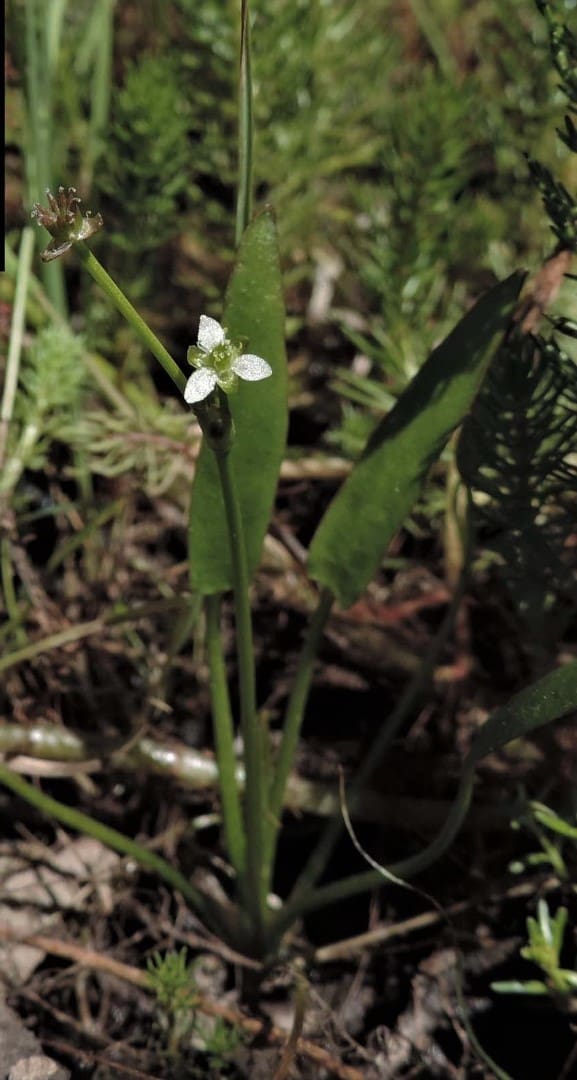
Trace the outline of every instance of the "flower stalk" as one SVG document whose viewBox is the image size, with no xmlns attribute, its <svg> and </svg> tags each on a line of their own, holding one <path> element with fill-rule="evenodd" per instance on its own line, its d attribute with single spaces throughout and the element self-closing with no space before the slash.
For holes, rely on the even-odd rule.
<svg viewBox="0 0 577 1080">
<path fill-rule="evenodd" d="M 227 852 L 242 889 L 245 882 L 246 842 L 243 830 L 237 768 L 234 752 L 234 733 L 220 629 L 220 597 L 215 595 L 205 599 L 207 657 L 209 665 L 215 748 L 218 767 L 218 777 L 221 799 L 224 835 Z"/>
<path fill-rule="evenodd" d="M 180 392 L 183 393 L 186 383 L 186 377 L 164 346 L 142 318 L 116 283 L 93 254 L 89 247 L 82 240 L 76 246 L 84 268 L 92 277 L 95 282 L 100 286 L 116 308 L 129 324 L 143 345 L 154 355 Z"/>
<path fill-rule="evenodd" d="M 273 874 L 277 840 L 288 778 L 293 765 L 314 670 L 314 666 L 324 627 L 335 599 L 329 589 L 323 589 L 319 597 L 318 605 L 311 619 L 299 658 L 297 671 L 288 702 L 282 730 L 282 738 L 269 795 L 270 813 L 273 826 L 269 832 L 266 861 L 266 869 L 269 885 Z"/>
<path fill-rule="evenodd" d="M 248 899 L 255 937 L 254 946 L 258 953 L 264 944 L 267 915 L 266 899 L 268 883 L 265 860 L 269 817 L 263 757 L 262 734 L 256 707 L 256 685 L 252 623 L 249 592 L 249 575 L 240 507 L 228 453 L 215 453 L 225 508 L 233 569 L 240 707 L 240 724 L 243 741 L 246 779 L 244 815 L 247 849 L 247 874 L 250 893 Z"/>
</svg>

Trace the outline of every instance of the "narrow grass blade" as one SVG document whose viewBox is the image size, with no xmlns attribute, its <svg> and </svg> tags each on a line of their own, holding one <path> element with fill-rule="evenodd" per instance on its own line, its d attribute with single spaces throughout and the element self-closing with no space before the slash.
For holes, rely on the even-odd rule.
<svg viewBox="0 0 577 1080">
<path fill-rule="evenodd" d="M 241 29 L 240 52 L 238 129 L 239 153 L 239 169 L 235 235 L 236 246 L 239 246 L 244 232 L 249 223 L 252 213 L 253 161 L 252 77 L 251 72 L 250 19 L 248 0 L 242 0 L 241 11 Z"/>
<path fill-rule="evenodd" d="M 577 710 L 577 662 L 572 662 L 556 669 L 514 696 L 510 702 L 493 712 L 476 737 L 465 763 L 466 768 L 473 769 L 480 760 L 512 740 L 526 736 L 535 729 Z"/>
<path fill-rule="evenodd" d="M 85 835 L 91 836 L 121 854 L 134 858 L 138 864 L 156 873 L 172 888 L 180 891 L 184 898 L 201 916 L 210 920 L 216 913 L 216 907 L 211 900 L 197 889 L 176 869 L 159 855 L 114 829 L 79 811 L 60 802 L 45 794 L 0 762 L 0 782 L 37 809 L 49 817 Z"/>
</svg>

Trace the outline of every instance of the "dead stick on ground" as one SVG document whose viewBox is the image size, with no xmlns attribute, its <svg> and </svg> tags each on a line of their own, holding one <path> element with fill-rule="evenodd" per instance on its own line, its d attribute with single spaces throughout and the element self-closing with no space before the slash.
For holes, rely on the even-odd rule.
<svg viewBox="0 0 577 1080">
<path fill-rule="evenodd" d="M 42 935 L 23 936 L 5 927 L 0 927 L 0 939 L 38 948 L 49 954 L 64 958 L 88 968 L 109 974 L 147 990 L 151 989 L 147 973 L 113 958 L 79 946 Z M 235 1009 L 217 1003 L 199 995 L 195 1004 L 199 1012 L 219 1018 L 234 1026 L 241 1028 L 253 1037 L 263 1035 L 269 1043 L 282 1046 L 288 1041 L 286 1033 L 275 1027 L 268 1028 L 262 1021 L 245 1016 Z M 346 1066 L 325 1050 L 308 1040 L 299 1038 L 296 1053 L 306 1057 L 342 1080 L 364 1080 L 363 1073 L 353 1067 Z"/>
</svg>

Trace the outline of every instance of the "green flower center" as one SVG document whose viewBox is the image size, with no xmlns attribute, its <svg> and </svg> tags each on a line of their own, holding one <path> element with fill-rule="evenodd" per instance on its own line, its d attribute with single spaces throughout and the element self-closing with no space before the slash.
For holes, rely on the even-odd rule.
<svg viewBox="0 0 577 1080">
<path fill-rule="evenodd" d="M 240 354 L 240 350 L 232 343 L 226 341 L 214 347 L 206 357 L 206 365 L 214 370 L 219 381 L 229 375 L 235 374 L 231 370 L 233 362 L 237 359 Z"/>
</svg>

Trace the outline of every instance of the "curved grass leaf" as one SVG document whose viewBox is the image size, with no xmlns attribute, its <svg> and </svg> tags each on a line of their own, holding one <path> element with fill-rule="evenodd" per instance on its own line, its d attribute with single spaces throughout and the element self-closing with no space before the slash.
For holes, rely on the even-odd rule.
<svg viewBox="0 0 577 1080">
<path fill-rule="evenodd" d="M 271 210 L 264 210 L 247 228 L 240 247 L 236 265 L 228 287 L 222 322 L 233 341 L 242 341 L 246 351 L 264 357 L 272 367 L 273 376 L 255 384 L 240 381 L 238 392 L 228 397 L 236 434 L 230 454 L 230 462 L 241 506 L 250 574 L 256 569 L 270 515 L 286 441 L 287 415 L 286 361 L 284 345 L 284 309 L 276 230 Z M 189 530 L 189 550 L 191 587 L 206 596 L 233 587 L 228 534 L 217 468 L 212 451 L 204 444 L 200 454 L 192 489 Z"/>
<path fill-rule="evenodd" d="M 473 793 L 476 767 L 482 759 L 514 740 L 526 736 L 539 727 L 559 720 L 577 710 L 577 662 L 572 662 L 553 671 L 517 694 L 505 705 L 494 711 L 478 733 L 464 762 L 459 788 L 445 822 L 437 835 L 425 849 L 384 868 L 389 873 L 399 878 L 408 879 L 430 867 L 449 849 L 461 827 L 468 811 Z M 383 882 L 382 868 L 354 875 L 342 880 L 297 894 L 289 900 L 283 912 L 279 915 L 276 930 L 278 934 L 304 913 L 381 886 Z"/>
<path fill-rule="evenodd" d="M 494 711 L 476 736 L 465 762 L 465 769 L 473 769 L 481 759 L 513 740 L 527 735 L 535 729 L 558 719 L 577 709 L 577 662 L 572 662 L 554 670 L 517 694 L 505 705 Z"/>
<path fill-rule="evenodd" d="M 428 471 L 441 452 L 451 433 L 469 410 L 509 320 L 524 278 L 523 274 L 515 273 L 484 296 L 463 318 L 449 336 L 430 356 L 390 413 L 374 431 L 360 460 L 327 511 L 313 539 L 310 551 L 309 574 L 333 592 L 341 606 L 348 607 L 353 603 L 372 577 L 389 543 L 402 524 L 418 496 Z"/>
<path fill-rule="evenodd" d="M 517 694 L 506 704 L 493 712 L 478 733 L 464 762 L 459 790 L 443 827 L 433 842 L 423 851 L 394 868 L 399 875 L 417 872 L 434 862 L 449 847 L 460 828 L 468 810 L 472 798 L 476 766 L 481 760 L 514 740 L 526 736 L 539 727 L 561 719 L 577 709 L 577 661 L 554 670 Z"/>
</svg>

